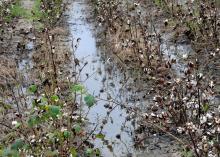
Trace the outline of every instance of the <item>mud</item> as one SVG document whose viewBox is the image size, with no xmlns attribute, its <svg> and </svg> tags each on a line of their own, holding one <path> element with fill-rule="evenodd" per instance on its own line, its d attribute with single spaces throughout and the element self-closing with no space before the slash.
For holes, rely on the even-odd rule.
<svg viewBox="0 0 220 157">
<path fill-rule="evenodd" d="M 0 62 L 0 87 L 2 90 L 0 93 L 3 99 L 3 103 L 10 103 L 15 104 L 18 99 L 22 107 L 20 111 L 24 111 L 27 106 L 31 104 L 30 100 L 26 100 L 27 90 L 28 86 L 35 83 L 48 92 L 48 94 L 62 91 L 61 97 L 68 103 L 68 94 L 67 90 L 70 82 L 77 81 L 85 86 L 89 92 L 95 96 L 97 101 L 96 105 L 90 109 L 83 107 L 84 114 L 88 114 L 87 119 L 87 128 L 89 132 L 96 128 L 93 134 L 102 133 L 106 136 L 103 140 L 90 138 L 89 140 L 95 147 L 100 149 L 103 156 L 121 156 L 154 157 L 158 156 L 167 157 L 177 157 L 181 154 L 180 150 L 181 146 L 172 138 L 161 131 L 156 131 L 150 126 L 144 127 L 142 121 L 144 116 L 152 111 L 153 95 L 155 82 L 162 82 L 162 84 L 169 79 L 164 80 L 158 79 L 154 76 L 161 76 L 182 78 L 188 62 L 187 58 L 193 58 L 194 50 L 191 44 L 185 35 L 185 28 L 181 29 L 174 29 L 175 25 L 167 27 L 165 23 L 169 15 L 165 14 L 151 3 L 147 4 L 144 2 L 133 11 L 132 7 L 127 20 L 137 20 L 135 11 L 140 11 L 143 19 L 147 18 L 149 21 L 143 24 L 149 29 L 144 30 L 141 26 L 125 24 L 119 25 L 113 25 L 111 29 L 106 29 L 103 25 L 95 23 L 95 19 L 90 15 L 91 11 L 90 3 L 86 0 L 76 0 L 69 5 L 62 19 L 51 29 L 36 33 L 35 29 L 32 23 L 24 19 L 18 19 L 14 22 L 15 28 L 8 28 L 6 32 L 2 32 L 3 41 L 1 41 Z M 146 45 L 152 52 L 151 64 L 146 58 L 144 53 Z M 16 118 L 14 114 L 6 114 L 3 120 L 11 121 Z M 28 9 L 33 5 L 33 1 L 23 1 L 23 6 Z M 163 92 L 170 88 L 168 86 L 162 87 L 157 87 Z M 143 34 L 144 32 L 150 42 L 146 44 Z M 148 73 L 149 67 L 155 70 L 155 73 Z M 169 131 L 173 129 L 175 135 L 176 128 L 172 126 Z M 12 113 L 18 114 L 15 109 L 11 109 Z M 131 32 L 135 32 L 136 36 L 130 36 Z M 135 46 L 139 47 L 140 51 L 136 52 Z M 173 65 L 170 65 L 169 61 L 173 61 Z M 130 37 L 132 40 L 123 40 Z M 160 40 L 159 45 L 155 41 Z M 78 74 L 79 76 L 78 80 L 75 79 Z M 207 65 L 211 68 L 214 65 Z M 47 84 L 40 84 L 47 81 Z M 167 68 L 167 63 L 171 68 Z M 158 54 L 158 50 L 162 53 Z"/>
<path fill-rule="evenodd" d="M 117 56 L 112 56 L 108 46 L 99 46 L 97 45 L 107 44 L 104 42 L 100 42 L 100 38 L 96 36 L 99 30 L 98 28 L 94 28 L 92 23 L 88 23 L 90 20 L 87 10 L 90 10 L 89 6 L 87 6 L 86 1 L 75 1 L 70 7 L 68 22 L 70 27 L 70 34 L 75 40 L 75 44 L 79 43 L 74 56 L 80 61 L 80 65 L 83 66 L 86 62 L 87 64 L 80 73 L 80 82 L 85 85 L 89 92 L 94 94 L 99 101 L 88 113 L 89 124 L 90 122 L 89 128 L 93 129 L 97 122 L 100 123 L 99 127 L 103 127 L 102 132 L 105 136 L 105 141 L 98 140 L 92 141 L 95 147 L 96 148 L 100 148 L 103 156 L 172 156 L 178 156 L 178 148 L 175 142 L 168 137 L 158 135 L 149 133 L 148 138 L 141 143 L 145 149 L 136 149 L 134 140 L 140 139 L 146 136 L 145 134 L 134 132 L 140 126 L 136 123 L 137 115 L 132 115 L 132 110 L 134 110 L 133 114 L 135 114 L 135 110 L 144 109 L 146 112 L 146 106 L 150 107 L 150 100 L 144 96 L 143 87 L 147 88 L 149 87 L 147 82 L 142 80 L 146 77 L 140 76 L 141 71 L 137 69 L 136 71 L 127 69 L 125 70 L 122 63 L 118 60 Z M 114 103 L 108 103 L 112 101 L 118 102 L 121 106 Z M 112 112 L 106 117 L 108 111 Z M 101 123 L 106 120 L 106 125 Z M 85 113 L 89 109 L 85 108 Z M 101 131 L 98 128 L 97 133 Z M 80 39 L 78 43 L 76 39 Z M 170 146 L 172 142 L 174 146 Z M 120 138 L 116 138 L 119 136 L 120 134 Z"/>
</svg>

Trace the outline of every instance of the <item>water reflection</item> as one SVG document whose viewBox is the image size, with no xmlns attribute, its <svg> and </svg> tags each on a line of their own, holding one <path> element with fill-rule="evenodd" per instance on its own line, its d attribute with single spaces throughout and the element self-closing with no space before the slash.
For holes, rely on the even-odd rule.
<svg viewBox="0 0 220 157">
<path fill-rule="evenodd" d="M 105 52 L 101 52 L 101 50 L 96 47 L 96 40 L 92 33 L 91 27 L 87 24 L 85 15 L 86 5 L 81 1 L 75 1 L 71 7 L 69 21 L 70 25 L 71 35 L 76 39 L 80 39 L 79 45 L 75 53 L 75 55 L 80 61 L 81 66 L 86 62 L 88 62 L 87 66 L 85 66 L 80 75 L 80 81 L 85 85 L 89 92 L 94 94 L 97 98 L 98 101 L 96 106 L 92 107 L 88 115 L 88 118 L 93 125 L 100 123 L 99 127 L 101 127 L 103 123 L 106 123 L 103 128 L 103 132 L 101 132 L 105 134 L 105 141 L 97 140 L 94 141 L 95 147 L 101 148 L 102 154 L 109 157 L 114 156 L 122 156 L 132 152 L 133 147 L 132 141 L 132 137 L 131 133 L 133 128 L 130 122 L 126 122 L 126 116 L 127 118 L 126 110 L 122 109 L 120 105 L 111 102 L 114 101 L 121 102 L 126 99 L 124 94 L 125 92 L 121 90 L 121 87 L 124 86 L 120 79 L 124 76 L 114 65 L 111 59 L 105 58 L 100 56 Z M 107 112 L 111 111 L 110 115 L 106 118 Z M 111 146 L 113 146 L 113 152 L 111 152 Z M 91 124 L 91 130 L 93 127 Z M 102 99 L 107 101 L 100 100 Z"/>
</svg>

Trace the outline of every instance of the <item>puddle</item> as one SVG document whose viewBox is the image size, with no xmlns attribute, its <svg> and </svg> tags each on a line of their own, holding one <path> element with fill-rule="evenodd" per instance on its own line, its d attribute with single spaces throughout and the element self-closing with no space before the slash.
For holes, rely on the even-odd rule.
<svg viewBox="0 0 220 157">
<path fill-rule="evenodd" d="M 27 75 L 27 71 L 29 71 L 33 66 L 32 62 L 31 61 L 32 56 L 34 47 L 34 45 L 33 41 L 29 41 L 25 46 L 25 50 L 27 54 L 28 55 L 21 59 L 22 60 L 18 63 L 18 67 L 19 71 L 20 71 L 25 75 Z"/>
<path fill-rule="evenodd" d="M 31 96 L 27 96 L 29 95 L 28 88 L 32 82 L 31 81 L 32 77 L 31 76 L 31 71 L 33 68 L 32 56 L 34 51 L 34 42 L 32 41 L 28 41 L 25 46 L 25 49 L 20 58 L 17 65 L 18 72 L 19 76 L 18 75 L 19 86 L 14 87 L 13 90 L 15 94 L 16 97 L 19 98 L 20 102 L 19 103 L 24 107 L 30 107 L 30 106 L 26 104 L 32 104 L 32 101 L 33 97 Z"/>
<path fill-rule="evenodd" d="M 184 71 L 186 67 L 186 60 L 188 59 L 189 55 L 191 55 L 193 54 L 193 50 L 190 44 L 184 43 L 186 44 L 179 43 L 175 44 L 172 42 L 169 41 L 172 39 L 172 36 L 168 34 L 166 34 L 162 36 L 162 42 L 161 47 L 160 47 L 162 52 L 167 60 L 172 60 L 172 59 L 176 60 L 176 63 L 172 65 L 172 68 L 178 77 L 182 77 L 184 75 Z"/>
</svg>

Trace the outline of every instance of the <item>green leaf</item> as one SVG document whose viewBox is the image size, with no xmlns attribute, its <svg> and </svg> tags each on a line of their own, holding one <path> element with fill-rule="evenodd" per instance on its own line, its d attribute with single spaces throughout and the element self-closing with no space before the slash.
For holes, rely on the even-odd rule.
<svg viewBox="0 0 220 157">
<path fill-rule="evenodd" d="M 42 97 L 41 100 L 40 105 L 48 105 L 48 99 L 46 97 Z"/>
<path fill-rule="evenodd" d="M 77 157 L 77 153 L 76 148 L 70 148 L 70 152 L 72 156 L 73 157 Z"/>
<path fill-rule="evenodd" d="M 18 122 L 15 126 L 15 128 L 19 128 L 21 125 L 22 124 Z"/>
<path fill-rule="evenodd" d="M 39 117 L 33 116 L 32 118 L 31 116 L 27 122 L 29 127 L 33 127 L 37 125 L 37 123 L 38 125 L 40 121 Z"/>
<path fill-rule="evenodd" d="M 24 150 L 28 150 L 32 147 L 28 144 L 25 144 L 23 147 Z"/>
<path fill-rule="evenodd" d="M 51 100 L 55 102 L 58 102 L 59 101 L 59 97 L 57 95 L 53 95 L 52 97 L 51 95 Z"/>
<path fill-rule="evenodd" d="M 2 155 L 0 154 L 2 157 L 19 157 L 19 153 L 18 150 L 13 150 L 9 148 L 5 149 L 4 149 L 2 154 L 4 155 Z"/>
<path fill-rule="evenodd" d="M 209 109 L 209 105 L 208 104 L 204 104 L 202 109 L 203 109 L 204 112 L 207 112 Z"/>
<path fill-rule="evenodd" d="M 30 91 L 28 92 L 35 93 L 37 92 L 37 86 L 35 85 L 31 85 L 28 90 Z"/>
<path fill-rule="evenodd" d="M 92 156 L 93 153 L 93 149 L 89 148 L 86 150 L 86 155 L 88 156 Z"/>
<path fill-rule="evenodd" d="M 48 111 L 49 115 L 53 118 L 57 118 L 57 117 L 60 113 L 61 108 L 59 107 L 61 106 L 57 106 L 52 105 L 48 106 Z"/>
<path fill-rule="evenodd" d="M 86 104 L 88 107 L 92 107 L 95 103 L 95 99 L 94 96 L 93 96 L 89 94 L 90 95 L 85 96 L 84 100 Z"/>
<path fill-rule="evenodd" d="M 80 133 L 82 129 L 81 128 L 80 124 L 75 124 L 74 127 L 73 127 L 76 133 Z"/>
<path fill-rule="evenodd" d="M 42 97 L 41 100 L 41 102 L 45 102 L 44 103 L 48 102 L 48 99 L 46 97 Z"/>
<path fill-rule="evenodd" d="M 96 135 L 96 138 L 103 139 L 105 138 L 105 135 L 100 133 Z"/>
<path fill-rule="evenodd" d="M 11 149 L 14 150 L 18 150 L 22 148 L 23 148 L 24 144 L 24 141 L 22 139 L 19 139 L 15 140 L 15 142 L 11 145 Z"/>
<path fill-rule="evenodd" d="M 64 138 L 68 138 L 72 135 L 71 134 L 70 132 L 65 130 L 63 133 Z"/>
<path fill-rule="evenodd" d="M 71 86 L 71 91 L 74 92 L 82 92 L 84 90 L 84 86 L 80 84 L 75 84 Z"/>
</svg>

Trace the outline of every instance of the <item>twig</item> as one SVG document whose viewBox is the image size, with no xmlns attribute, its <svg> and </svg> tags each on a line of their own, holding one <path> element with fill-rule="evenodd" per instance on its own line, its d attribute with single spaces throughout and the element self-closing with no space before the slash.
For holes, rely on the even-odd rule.
<svg viewBox="0 0 220 157">
<path fill-rule="evenodd" d="M 81 147 L 85 141 L 87 141 L 90 137 L 96 130 L 99 125 L 99 123 L 97 123 L 93 130 L 92 130 L 86 138 L 86 139 L 81 142 L 81 144 L 77 147 L 77 151 L 80 147 L 81 149 Z"/>
</svg>

